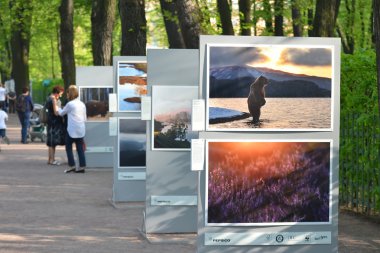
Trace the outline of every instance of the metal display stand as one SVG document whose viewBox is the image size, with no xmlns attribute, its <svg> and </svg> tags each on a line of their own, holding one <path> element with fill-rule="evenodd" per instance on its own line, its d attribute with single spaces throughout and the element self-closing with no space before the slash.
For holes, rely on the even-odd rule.
<svg viewBox="0 0 380 253">
<path fill-rule="evenodd" d="M 86 135 L 84 139 L 86 143 L 87 148 L 85 153 L 87 166 L 94 168 L 112 168 L 113 164 L 113 148 L 114 138 L 109 136 L 109 125 L 108 120 L 95 121 L 86 121 Z M 76 84 L 79 89 L 89 87 L 113 87 L 113 69 L 109 66 L 92 66 L 88 67 L 76 67 Z"/>
<path fill-rule="evenodd" d="M 197 209 L 197 174 L 190 170 L 190 151 L 152 150 L 151 138 L 152 130 L 151 123 L 147 128 L 147 152 L 146 156 L 147 164 L 146 171 L 147 175 L 146 180 L 145 216 L 144 233 L 148 234 L 179 233 L 194 233 L 197 229 L 196 223 Z M 179 49 L 167 50 L 153 49 L 148 51 L 147 57 L 148 63 L 148 94 L 152 94 L 152 85 L 157 86 L 198 86 L 199 54 L 199 50 L 183 50 Z"/>
<path fill-rule="evenodd" d="M 240 131 L 229 132 L 223 131 L 201 131 L 198 138 L 207 140 L 216 139 L 250 140 L 254 141 L 281 140 L 331 140 L 331 161 L 330 190 L 331 194 L 330 205 L 330 222 L 326 224 L 258 225 L 213 225 L 207 222 L 207 210 L 206 187 L 208 187 L 206 180 L 206 166 L 200 174 L 198 211 L 198 236 L 197 243 L 198 253 L 209 253 L 213 252 L 234 253 L 262 252 L 301 253 L 338 252 L 338 184 L 339 142 L 340 90 L 340 40 L 333 38 L 308 38 L 260 37 L 214 36 L 200 36 L 200 66 L 201 98 L 206 99 L 207 95 L 206 85 L 209 77 L 207 67 L 208 45 L 238 45 L 243 47 L 253 45 L 302 45 L 315 46 L 328 45 L 333 48 L 332 61 L 333 70 L 332 80 L 334 84 L 331 97 L 333 101 L 332 110 L 332 131 L 278 131 L 274 130 L 266 131 L 252 131 L 248 132 Z"/>
<path fill-rule="evenodd" d="M 118 137 L 114 138 L 114 150 L 112 158 L 114 173 L 113 195 L 112 200 L 114 202 L 141 202 L 145 200 L 145 173 L 146 175 L 145 168 L 136 167 L 122 168 L 119 167 L 119 150 Z M 118 93 L 118 62 L 146 62 L 146 56 L 114 56 L 113 59 L 113 81 L 114 93 Z M 123 112 L 119 110 L 119 111 L 113 113 L 113 117 L 117 120 L 113 121 L 117 124 L 118 120 L 122 118 L 130 118 L 128 117 L 136 118 L 140 118 L 140 112 Z M 119 128 L 116 133 L 119 134 Z"/>
</svg>

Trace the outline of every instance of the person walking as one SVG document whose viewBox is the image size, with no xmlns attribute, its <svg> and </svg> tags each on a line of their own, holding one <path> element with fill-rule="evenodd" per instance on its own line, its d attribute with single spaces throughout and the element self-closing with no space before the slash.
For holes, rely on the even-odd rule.
<svg viewBox="0 0 380 253">
<path fill-rule="evenodd" d="M 55 153 L 57 145 L 65 145 L 66 131 L 66 127 L 63 118 L 57 115 L 58 114 L 57 109 L 61 107 L 59 101 L 64 91 L 63 87 L 58 86 L 53 87 L 51 95 L 48 98 L 45 106 L 47 110 L 47 141 L 46 143 L 48 147 L 48 165 L 60 165 L 59 161 L 55 160 Z M 53 106 L 55 102 L 58 106 Z"/>
<path fill-rule="evenodd" d="M 8 120 L 8 116 L 6 112 L 4 111 L 3 110 L 3 104 L 0 104 L 0 137 L 3 141 L 9 145 L 10 143 L 9 139 L 6 135 L 6 123 L 4 123 Z M 1 148 L 0 146 L 0 150 L 1 152 Z"/>
<path fill-rule="evenodd" d="M 15 92 L 14 91 L 10 91 L 8 94 L 8 112 L 9 114 L 14 113 L 15 113 L 15 105 L 16 99 L 17 97 Z"/>
<path fill-rule="evenodd" d="M 7 92 L 5 88 L 4 87 L 4 83 L 3 85 L 0 81 L 0 106 L 2 109 L 2 110 L 6 111 L 6 104 Z"/>
<path fill-rule="evenodd" d="M 63 109 L 58 108 L 56 98 L 54 105 L 59 115 L 62 116 L 67 115 L 68 121 L 67 131 L 65 145 L 68 161 L 69 168 L 63 172 L 68 173 L 72 172 L 79 173 L 85 173 L 86 162 L 84 150 L 84 138 L 86 130 L 85 127 L 85 123 L 87 119 L 86 112 L 86 108 L 84 103 L 78 99 L 78 88 L 74 85 L 69 85 L 67 92 L 67 98 L 69 102 L 65 105 Z M 74 159 L 72 145 L 74 142 L 75 144 L 79 159 L 79 168 L 77 171 Z"/>
<path fill-rule="evenodd" d="M 25 86 L 22 90 L 22 94 L 18 96 L 16 104 L 16 109 L 21 126 L 21 143 L 26 144 L 30 143 L 27 141 L 28 131 L 30 124 L 30 115 L 34 108 L 34 103 L 33 105 L 32 99 L 29 94 L 29 89 Z"/>
</svg>

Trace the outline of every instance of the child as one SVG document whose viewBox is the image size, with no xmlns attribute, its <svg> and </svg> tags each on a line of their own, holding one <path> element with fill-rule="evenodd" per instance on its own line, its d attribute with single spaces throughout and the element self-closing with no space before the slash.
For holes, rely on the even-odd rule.
<svg viewBox="0 0 380 253">
<path fill-rule="evenodd" d="M 0 104 L 0 138 L 2 138 L 5 143 L 10 144 L 10 142 L 7 136 L 6 135 L 6 126 L 5 121 L 9 120 L 8 119 L 8 116 L 6 112 L 2 110 L 4 105 Z"/>
</svg>

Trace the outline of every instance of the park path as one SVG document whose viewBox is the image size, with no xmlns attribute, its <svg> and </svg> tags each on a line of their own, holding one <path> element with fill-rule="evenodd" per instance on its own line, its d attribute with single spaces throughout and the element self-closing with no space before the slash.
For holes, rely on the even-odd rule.
<svg viewBox="0 0 380 253">
<path fill-rule="evenodd" d="M 20 128 L 15 115 L 11 115 L 8 124 L 8 135 L 11 140 L 11 145 L 0 144 L 2 149 L 0 153 L 0 253 L 47 253 L 56 252 L 67 253 L 71 252 L 92 253 L 118 252 L 141 253 L 156 252 L 175 253 L 196 253 L 195 234 L 192 243 L 152 243 L 145 239 L 138 230 L 142 227 L 144 203 L 134 203 L 130 205 L 111 205 L 113 178 L 112 169 L 99 169 L 89 168 L 85 174 L 64 174 L 63 172 L 67 165 L 64 149 L 60 147 L 57 152 L 57 158 L 62 162 L 62 166 L 50 166 L 46 164 L 47 158 L 47 149 L 44 143 L 38 142 L 33 142 L 29 144 L 19 144 Z M 380 225 L 341 212 L 339 228 L 339 253 L 370 253 L 380 252 Z"/>
</svg>

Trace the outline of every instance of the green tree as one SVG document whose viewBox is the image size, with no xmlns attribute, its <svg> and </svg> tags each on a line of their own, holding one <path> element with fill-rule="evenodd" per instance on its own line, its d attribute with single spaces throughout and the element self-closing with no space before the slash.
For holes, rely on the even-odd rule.
<svg viewBox="0 0 380 253">
<path fill-rule="evenodd" d="M 222 34 L 225 35 L 234 35 L 234 31 L 232 23 L 231 14 L 231 9 L 230 2 L 227 0 L 217 0 L 217 6 L 221 23 L 222 30 Z"/>
<path fill-rule="evenodd" d="M 380 114 L 380 0 L 373 0 L 373 7 L 374 31 L 375 42 L 376 52 L 377 58 L 376 56 L 377 70 L 377 86 L 378 96 L 378 100 L 379 116 Z"/>
<path fill-rule="evenodd" d="M 9 8 L 8 1 L 2 0 L 0 0 L 0 9 L 2 10 L 0 13 L 0 74 L 1 78 L 0 80 L 1 82 L 5 82 L 6 80 L 10 79 L 11 73 L 11 61 L 12 63 L 11 55 L 10 32 L 10 12 Z"/>
<path fill-rule="evenodd" d="M 75 84 L 75 80 L 76 72 L 75 66 L 74 43 L 73 16 L 74 16 L 74 0 L 62 0 L 59 9 L 60 16 L 61 20 L 60 27 L 60 54 L 61 62 L 62 76 L 64 83 L 65 88 L 72 84 Z"/>
<path fill-rule="evenodd" d="M 339 8 L 340 4 L 340 0 L 317 0 L 316 5 L 314 18 L 313 25 L 313 30 L 312 35 L 318 37 L 334 37 L 335 33 L 335 26 Z"/>
<path fill-rule="evenodd" d="M 284 27 L 283 29 L 284 22 L 284 18 L 283 14 L 284 10 L 284 1 L 282 0 L 276 0 L 274 1 L 275 25 L 275 30 L 274 35 L 277 36 L 284 36 Z"/>
<path fill-rule="evenodd" d="M 251 0 L 240 0 L 238 1 L 239 7 L 240 27 L 240 34 L 242 35 L 246 35 L 250 36 L 251 34 L 252 21 L 251 18 L 251 4 L 252 6 Z"/>
<path fill-rule="evenodd" d="M 119 0 L 119 10 L 121 21 L 122 30 L 122 34 L 121 55 L 129 55 L 142 56 L 146 55 L 147 30 L 147 26 L 145 14 L 145 0 Z"/>
<path fill-rule="evenodd" d="M 169 48 L 185 48 L 185 44 L 183 38 L 179 24 L 175 3 L 171 0 L 160 0 L 160 4 L 163 17 L 165 25 L 167 36 L 169 44 Z"/>
<path fill-rule="evenodd" d="M 17 93 L 21 95 L 22 87 L 29 87 L 29 59 L 30 39 L 30 35 L 32 20 L 32 15 L 33 7 L 32 0 L 27 0 L 23 1 L 19 0 L 10 0 L 9 4 L 11 12 L 11 42 L 12 64 L 12 71 L 11 75 L 15 81 L 15 88 Z"/>
<path fill-rule="evenodd" d="M 91 26 L 92 48 L 93 62 L 95 66 L 107 66 L 112 65 L 112 44 L 113 46 L 112 36 L 115 20 L 116 4 L 116 0 L 92 0 Z"/>
<path fill-rule="evenodd" d="M 201 12 L 198 4 L 196 1 L 178 0 L 174 0 L 176 5 L 179 21 L 180 26 L 182 34 L 186 47 L 186 48 L 193 49 L 199 48 L 199 37 L 201 30 L 200 21 L 202 20 L 201 16 Z"/>
</svg>

